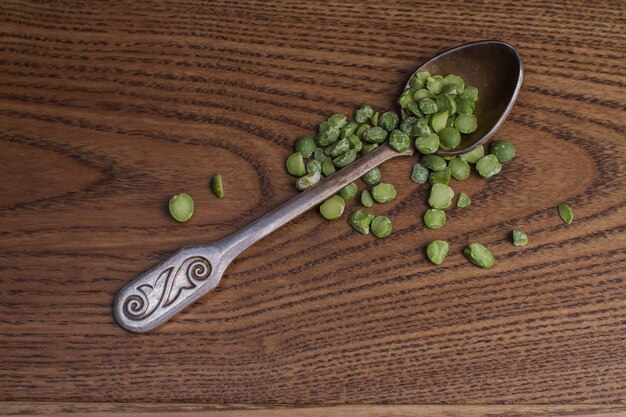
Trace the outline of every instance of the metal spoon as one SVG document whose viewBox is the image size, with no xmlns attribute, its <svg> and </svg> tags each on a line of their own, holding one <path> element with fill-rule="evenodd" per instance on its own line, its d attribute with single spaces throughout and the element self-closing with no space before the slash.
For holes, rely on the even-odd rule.
<svg viewBox="0 0 626 417">
<path fill-rule="evenodd" d="M 161 325 L 217 286 L 231 261 L 250 246 L 298 216 L 312 208 L 337 192 L 342 188 L 390 158 L 414 154 L 412 150 L 400 153 L 384 145 L 311 188 L 301 193 L 242 229 L 219 241 L 208 245 L 186 246 L 164 261 L 127 284 L 118 294 L 114 303 L 114 315 L 120 326 L 132 332 L 147 332 Z M 458 150 L 439 153 L 443 155 L 455 155 L 464 153 L 487 140 L 503 122 L 513 106 L 522 82 L 522 61 L 517 51 L 511 46 L 501 41 L 481 41 L 460 46 L 438 55 L 420 67 L 416 71 L 427 70 L 433 74 L 456 74 L 479 89 L 481 95 L 476 110 L 479 127 L 473 134 L 465 136 Z"/>
</svg>

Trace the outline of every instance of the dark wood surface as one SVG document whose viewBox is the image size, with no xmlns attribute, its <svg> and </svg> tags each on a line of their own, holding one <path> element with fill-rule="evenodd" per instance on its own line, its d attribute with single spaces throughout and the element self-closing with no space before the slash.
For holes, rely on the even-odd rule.
<svg viewBox="0 0 626 417">
<path fill-rule="evenodd" d="M 468 405 L 462 406 L 450 405 L 352 405 L 321 407 L 265 407 L 234 405 L 223 406 L 199 404 L 164 403 L 159 404 L 145 403 L 89 403 L 67 402 L 4 402 L 4 414 L 24 416 L 47 416 L 88 415 L 92 417 L 161 416 L 183 415 L 189 417 L 291 417 L 295 415 L 306 417 L 378 417 L 382 416 L 399 417 L 526 417 L 548 416 L 555 417 L 565 416 L 588 417 L 617 417 L 626 415 L 626 406 L 622 405 Z"/>
<path fill-rule="evenodd" d="M 367 404 L 623 404 L 626 400 L 626 112 L 625 2 L 545 2 L 541 1 L 316 3 L 308 2 L 36 2 L 5 0 L 0 3 L 0 396 L 9 411 L 31 401 L 170 402 L 304 406 Z M 153 334 L 133 335 L 115 326 L 111 306 L 115 294 L 124 284 L 183 245 L 214 241 L 235 231 L 297 193 L 282 164 L 297 136 L 309 133 L 330 113 L 345 112 L 363 102 L 390 109 L 408 74 L 431 56 L 463 42 L 497 38 L 517 46 L 525 61 L 525 79 L 518 102 L 497 137 L 514 141 L 519 156 L 489 182 L 476 177 L 453 187 L 472 195 L 472 207 L 450 211 L 446 227 L 428 231 L 422 224 L 427 188 L 408 181 L 412 158 L 399 158 L 382 166 L 383 178 L 398 187 L 398 199 L 374 210 L 392 217 L 395 234 L 383 241 L 353 233 L 344 220 L 329 224 L 312 211 L 249 249 L 230 267 L 219 288 Z M 176 224 L 166 213 L 168 197 L 184 190 L 194 197 L 198 211 L 188 224 Z M 490 271 L 473 267 L 463 257 L 462 248 L 473 240 L 489 245 L 498 261 Z M 450 253 L 443 267 L 432 266 L 425 259 L 424 246 L 436 237 L 450 241 Z M 226 198 L 218 200 L 209 192 L 208 181 L 216 171 L 224 176 Z M 569 227 L 558 218 L 556 204 L 569 203 L 577 216 Z M 511 246 L 511 229 L 525 229 L 531 242 L 525 249 Z"/>
</svg>

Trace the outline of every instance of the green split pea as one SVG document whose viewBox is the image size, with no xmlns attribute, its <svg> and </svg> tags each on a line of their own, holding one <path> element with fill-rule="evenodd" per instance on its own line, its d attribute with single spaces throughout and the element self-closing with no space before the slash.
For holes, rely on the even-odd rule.
<svg viewBox="0 0 626 417">
<path fill-rule="evenodd" d="M 189 195 L 185 193 L 181 193 L 170 198 L 168 206 L 171 216 L 176 220 L 180 222 L 185 222 L 191 218 L 194 212 L 194 203 L 192 199 Z"/>
<path fill-rule="evenodd" d="M 559 203 L 558 208 L 559 215 L 563 221 L 567 224 L 571 224 L 571 221 L 572 223 L 574 217 L 572 209 L 566 204 L 560 204 Z"/>
<path fill-rule="evenodd" d="M 368 208 L 372 207 L 374 201 L 372 196 L 369 190 L 363 190 L 361 194 L 360 200 L 362 205 Z"/>
<path fill-rule="evenodd" d="M 411 175 L 410 179 L 414 182 L 419 184 L 423 184 L 428 181 L 429 173 L 429 169 L 424 166 L 420 163 L 415 163 L 413 166 Z"/>
<path fill-rule="evenodd" d="M 392 228 L 392 224 L 389 218 L 385 216 L 376 216 L 372 221 L 370 226 L 373 234 L 379 238 L 385 238 L 391 234 Z"/>
<path fill-rule="evenodd" d="M 217 175 L 213 176 L 211 182 L 212 189 L 215 195 L 219 198 L 223 198 L 224 196 L 224 192 L 222 179 L 221 175 L 217 174 Z"/>
<path fill-rule="evenodd" d="M 426 249 L 428 259 L 433 263 L 437 265 L 441 265 L 447 255 L 449 248 L 448 242 L 441 240 L 436 240 L 430 243 L 429 243 Z"/>
<path fill-rule="evenodd" d="M 306 169 L 304 161 L 303 156 L 300 152 L 296 152 L 290 155 L 289 155 L 286 161 L 286 168 L 289 173 L 294 176 L 301 177 L 306 174 Z"/>
<path fill-rule="evenodd" d="M 381 174 L 380 169 L 377 167 L 369 171 L 364 175 L 363 174 L 362 179 L 366 184 L 371 185 L 373 185 L 378 184 L 381 178 Z"/>
<path fill-rule="evenodd" d="M 433 229 L 440 228 L 444 226 L 446 222 L 446 214 L 443 210 L 439 209 L 430 209 L 425 212 L 424 217 L 424 224 L 429 228 Z"/>
<path fill-rule="evenodd" d="M 528 238 L 525 232 L 524 232 L 520 230 L 513 230 L 512 235 L 512 239 L 514 246 L 524 246 L 528 244 Z"/>
<path fill-rule="evenodd" d="M 502 166 L 495 155 L 489 154 L 479 160 L 476 165 L 476 169 L 481 176 L 485 178 L 491 178 L 501 172 Z"/>
<path fill-rule="evenodd" d="M 339 190 L 339 195 L 345 200 L 350 200 L 354 199 L 358 191 L 358 187 L 355 183 L 351 183 Z"/>
<path fill-rule="evenodd" d="M 456 206 L 459 208 L 463 208 L 467 207 L 472 204 L 471 203 L 471 199 L 466 193 L 460 192 L 457 201 Z"/>
<path fill-rule="evenodd" d="M 439 183 L 435 183 L 432 187 L 430 193 L 428 201 L 431 207 L 437 209 L 444 209 L 449 208 L 451 204 L 454 196 L 454 192 L 451 188 L 446 185 Z"/>
<path fill-rule="evenodd" d="M 467 259 L 472 263 L 477 266 L 486 269 L 492 267 L 495 261 L 493 255 L 486 247 L 479 243 L 470 243 L 464 250 L 464 254 Z"/>
<path fill-rule="evenodd" d="M 330 220 L 335 220 L 341 217 L 344 211 L 345 206 L 345 202 L 343 198 L 339 195 L 335 195 L 324 201 L 321 205 L 319 209 L 321 214 L 325 219 Z"/>
<path fill-rule="evenodd" d="M 362 234 L 369 234 L 370 225 L 374 218 L 374 214 L 366 210 L 357 210 L 349 215 L 348 221 L 349 225 L 356 231 Z"/>
<path fill-rule="evenodd" d="M 396 197 L 396 188 L 391 184 L 381 183 L 372 188 L 371 194 L 374 200 L 379 203 L 384 203 L 388 202 L 392 200 Z"/>
</svg>

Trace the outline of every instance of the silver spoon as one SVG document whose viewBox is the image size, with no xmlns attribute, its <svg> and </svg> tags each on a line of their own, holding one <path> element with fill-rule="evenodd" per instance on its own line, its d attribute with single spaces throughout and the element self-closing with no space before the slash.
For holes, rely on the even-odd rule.
<svg viewBox="0 0 626 417">
<path fill-rule="evenodd" d="M 114 315 L 120 326 L 132 332 L 147 332 L 161 325 L 217 286 L 230 262 L 251 245 L 336 193 L 342 188 L 390 158 L 414 154 L 412 150 L 400 153 L 384 145 L 311 188 L 299 194 L 242 229 L 219 241 L 211 244 L 184 247 L 167 259 L 127 284 L 118 294 L 114 303 Z M 455 155 L 467 152 L 490 138 L 503 122 L 513 106 L 521 86 L 523 70 L 521 58 L 515 48 L 501 41 L 482 41 L 467 44 L 451 49 L 435 57 L 420 67 L 416 71 L 426 70 L 433 74 L 456 74 L 480 90 L 480 98 L 475 112 L 479 123 L 478 131 L 464 137 L 458 149 L 439 153 L 443 155 Z"/>
</svg>

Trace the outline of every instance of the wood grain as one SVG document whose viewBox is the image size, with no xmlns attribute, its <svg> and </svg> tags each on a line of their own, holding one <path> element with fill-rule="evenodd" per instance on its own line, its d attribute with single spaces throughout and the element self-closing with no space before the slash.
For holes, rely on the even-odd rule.
<svg viewBox="0 0 626 417">
<path fill-rule="evenodd" d="M 623 404 L 626 400 L 626 53 L 625 2 L 541 1 L 315 3 L 302 1 L 50 2 L 3 0 L 0 11 L 0 399 L 9 401 L 179 402 L 280 405 L 401 404 Z M 488 182 L 475 177 L 454 187 L 473 197 L 471 208 L 450 211 L 446 228 L 426 231 L 421 222 L 427 190 L 408 181 L 412 158 L 393 160 L 381 167 L 385 181 L 397 185 L 398 199 L 375 210 L 392 218 L 395 232 L 385 241 L 354 234 L 344 221 L 328 224 L 312 211 L 250 249 L 231 266 L 218 289 L 159 330 L 146 336 L 127 333 L 114 324 L 111 307 L 114 295 L 127 282 L 184 244 L 211 242 L 233 232 L 297 193 L 282 164 L 296 137 L 310 133 L 323 118 L 362 103 L 390 109 L 408 73 L 431 56 L 460 43 L 492 37 L 515 44 L 525 60 L 525 78 L 519 100 L 497 137 L 513 140 L 519 156 Z M 184 190 L 194 197 L 198 210 L 189 224 L 175 224 L 164 210 L 169 196 Z M 491 270 L 478 270 L 463 259 L 462 248 L 473 240 L 490 246 L 498 261 Z M 436 237 L 450 241 L 450 254 L 441 268 L 427 263 L 423 247 Z M 218 171 L 224 178 L 226 197 L 220 201 L 211 195 L 207 181 Z M 558 218 L 555 206 L 563 201 L 573 206 L 576 218 L 569 227 Z M 525 248 L 512 247 L 509 234 L 514 227 L 527 231 L 531 243 Z M 582 408 L 579 415 L 624 415 L 624 408 Z"/>
<path fill-rule="evenodd" d="M 312 416 L 321 417 L 379 417 L 383 416 L 394 417 L 536 417 L 548 416 L 553 417 L 565 416 L 588 417 L 618 417 L 626 414 L 626 407 L 621 405 L 499 405 L 477 406 L 449 406 L 444 405 L 346 406 L 294 408 L 285 408 L 281 407 L 271 408 L 232 405 L 228 406 L 220 406 L 200 404 L 170 404 L 86 403 L 47 402 L 35 403 L 6 402 L 1 404 L 4 415 L 35 416 L 45 415 L 49 417 L 73 415 L 89 415 L 94 417 L 125 416 L 159 416 L 182 415 L 193 417 L 209 416 L 214 417 L 290 417 L 294 415 L 306 417 Z"/>
</svg>

